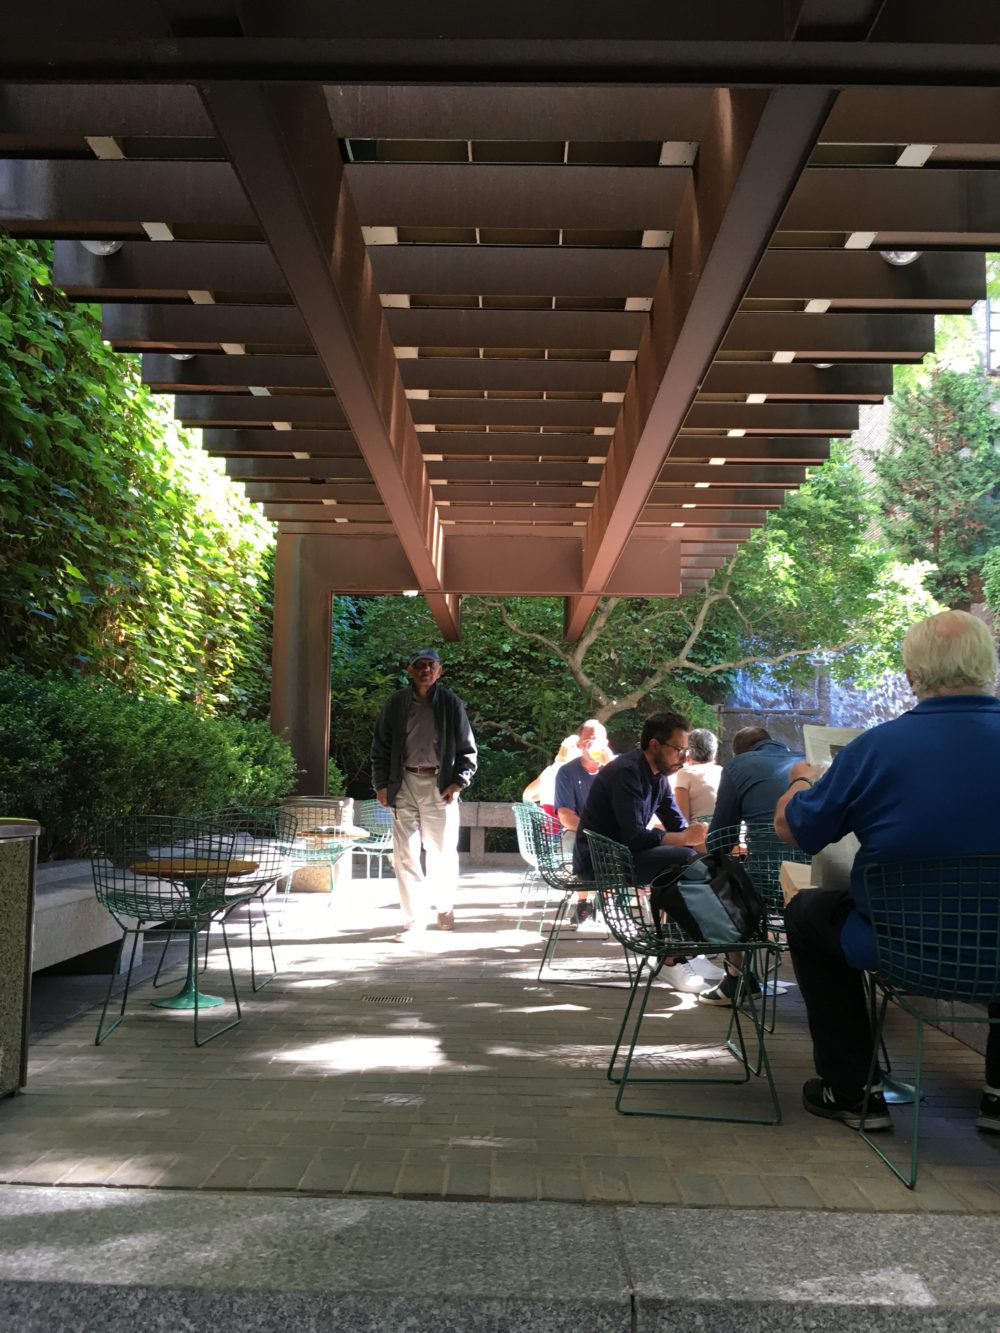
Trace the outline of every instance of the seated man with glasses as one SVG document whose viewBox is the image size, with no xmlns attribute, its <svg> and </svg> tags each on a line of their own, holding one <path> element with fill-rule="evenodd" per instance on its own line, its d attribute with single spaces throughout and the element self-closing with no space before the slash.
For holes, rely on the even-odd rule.
<svg viewBox="0 0 1000 1333">
<path fill-rule="evenodd" d="M 706 832 L 705 824 L 688 824 L 676 805 L 668 777 L 681 769 L 688 752 L 688 720 L 674 712 L 662 712 L 645 719 L 638 748 L 615 758 L 596 774 L 580 819 L 580 829 L 593 831 L 627 846 L 632 853 L 639 885 L 649 884 L 662 870 L 687 864 L 704 848 Z M 686 959 L 678 959 L 662 969 L 661 976 L 677 990 L 697 992 L 707 984 Z M 582 879 L 591 879 L 593 874 L 587 837 L 578 837 L 574 846 L 573 869 Z M 654 816 L 662 827 L 649 828 Z"/>
</svg>

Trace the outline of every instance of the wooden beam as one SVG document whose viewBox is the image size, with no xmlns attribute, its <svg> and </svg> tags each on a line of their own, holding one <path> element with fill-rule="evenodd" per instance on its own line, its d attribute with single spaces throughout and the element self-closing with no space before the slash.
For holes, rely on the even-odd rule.
<svg viewBox="0 0 1000 1333">
<path fill-rule="evenodd" d="M 632 167 L 553 165 L 517 165 L 482 163 L 362 163 L 346 167 L 348 181 L 362 225 L 371 226 L 543 229 L 641 230 L 655 228 L 672 229 L 689 174 L 687 167 Z"/>
<path fill-rule="evenodd" d="M 799 174 L 813 148 L 834 96 L 828 89 L 781 90 L 769 94 L 719 91 L 713 96 L 712 113 L 701 140 L 699 171 L 688 187 L 675 233 L 671 259 L 658 284 L 652 324 L 644 336 L 587 531 L 584 559 L 584 594 L 567 605 L 565 631 L 571 641 L 581 634 L 652 491 L 655 481 L 754 273 Z"/>
<path fill-rule="evenodd" d="M 404 553 L 446 639 L 459 637 L 459 610 L 442 583 L 442 535 L 433 497 L 366 255 L 360 224 L 344 178 L 338 145 L 319 88 L 266 90 L 256 86 L 215 83 L 203 89 L 206 106 L 297 305 L 301 317 L 396 528 Z"/>
</svg>

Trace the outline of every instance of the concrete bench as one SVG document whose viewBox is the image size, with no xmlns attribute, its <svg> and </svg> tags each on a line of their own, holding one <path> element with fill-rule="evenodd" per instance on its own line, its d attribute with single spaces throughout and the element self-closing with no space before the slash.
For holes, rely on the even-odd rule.
<svg viewBox="0 0 1000 1333">
<path fill-rule="evenodd" d="M 104 906 L 98 901 L 94 890 L 90 859 L 43 863 L 38 866 L 36 876 L 32 968 L 35 972 L 120 941 L 121 928 Z M 141 961 L 142 941 L 140 937 L 136 953 L 136 962 Z"/>
</svg>

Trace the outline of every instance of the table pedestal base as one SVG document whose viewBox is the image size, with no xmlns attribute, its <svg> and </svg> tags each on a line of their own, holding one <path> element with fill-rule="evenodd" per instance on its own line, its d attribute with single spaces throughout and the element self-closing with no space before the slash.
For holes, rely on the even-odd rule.
<svg viewBox="0 0 1000 1333">
<path fill-rule="evenodd" d="M 225 998 L 197 992 L 193 985 L 187 984 L 175 995 L 151 1001 L 152 1006 L 166 1009 L 187 1010 L 193 1010 L 196 1006 L 200 1009 L 217 1007 L 225 1003 Z"/>
</svg>

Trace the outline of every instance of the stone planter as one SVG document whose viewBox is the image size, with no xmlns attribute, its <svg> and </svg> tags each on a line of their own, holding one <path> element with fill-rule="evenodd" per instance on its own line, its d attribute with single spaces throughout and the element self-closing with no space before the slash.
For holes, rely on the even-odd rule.
<svg viewBox="0 0 1000 1333">
<path fill-rule="evenodd" d="M 30 1006 L 31 959 L 35 869 L 40 828 L 35 821 L 23 819 L 0 819 L 0 1096 L 12 1095 L 25 1085 L 27 1073 L 27 1031 Z"/>
</svg>

